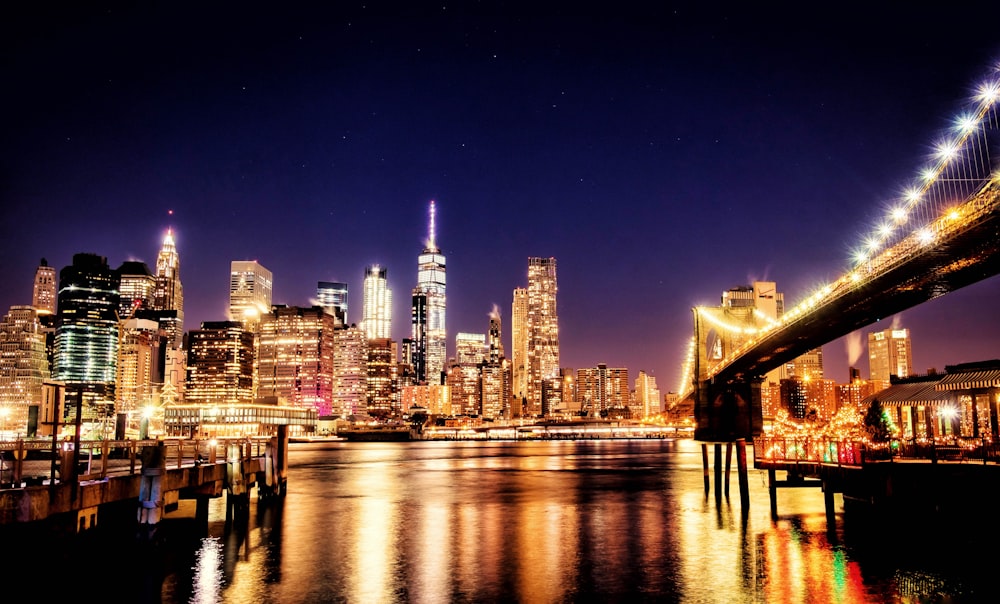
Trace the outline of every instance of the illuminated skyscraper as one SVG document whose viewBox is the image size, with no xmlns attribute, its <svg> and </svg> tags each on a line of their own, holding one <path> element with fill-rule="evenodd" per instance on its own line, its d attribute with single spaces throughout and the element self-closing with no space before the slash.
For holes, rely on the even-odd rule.
<svg viewBox="0 0 1000 604">
<path fill-rule="evenodd" d="M 541 258 L 533 257 L 528 260 L 527 316 L 526 401 L 527 409 L 522 410 L 522 414 L 526 416 L 541 415 L 544 411 L 544 401 L 543 382 L 559 377 L 559 334 L 558 330 L 556 258 Z"/>
<path fill-rule="evenodd" d="M 357 325 L 335 330 L 334 337 L 333 390 L 331 415 L 342 417 L 367 413 L 367 387 L 368 339 L 363 329 Z"/>
<path fill-rule="evenodd" d="M 505 357 L 502 339 L 502 330 L 501 317 L 498 309 L 495 306 L 489 314 L 489 322 L 488 345 L 489 349 L 488 356 L 488 361 L 495 364 Z"/>
<path fill-rule="evenodd" d="M 516 400 L 515 407 L 512 411 L 515 416 L 520 416 L 522 410 L 520 405 L 527 392 L 528 318 L 528 294 L 526 288 L 515 288 L 513 294 L 511 327 L 512 331 L 512 393 Z"/>
<path fill-rule="evenodd" d="M 640 370 L 635 382 L 636 403 L 640 410 L 640 417 L 637 418 L 633 416 L 633 419 L 640 419 L 649 417 L 658 414 L 662 411 L 660 392 L 657 387 L 655 377 L 647 374 L 645 371 Z"/>
<path fill-rule="evenodd" d="M 331 409 L 334 354 L 334 333 L 337 319 L 318 305 L 310 308 L 275 305 L 270 313 L 262 315 L 258 338 L 257 367 L 258 374 L 257 397 L 277 397 L 289 405 L 315 408 L 320 415 L 329 415 Z"/>
<path fill-rule="evenodd" d="M 56 281 L 56 272 L 54 267 L 49 266 L 45 258 L 42 258 L 39 266 L 36 270 L 33 289 L 32 305 L 41 315 L 52 315 L 56 313 L 57 292 Z"/>
<path fill-rule="evenodd" d="M 900 378 L 909 377 L 913 372 L 911 343 L 908 329 L 888 329 L 878 332 L 872 332 L 868 334 L 868 348 L 870 368 L 870 380 L 886 382 L 886 386 L 890 380 L 890 376 L 894 375 Z"/>
<path fill-rule="evenodd" d="M 131 423 L 137 425 L 141 418 L 141 412 L 146 408 L 160 404 L 160 392 L 163 386 L 164 356 L 165 347 L 162 345 L 167 336 L 157 321 L 135 318 L 124 320 L 123 317 L 118 357 L 116 393 L 116 411 L 127 415 Z"/>
<path fill-rule="evenodd" d="M 363 317 L 361 325 L 368 339 L 391 339 L 392 293 L 387 284 L 387 269 L 376 264 L 366 267 L 363 285 Z"/>
<path fill-rule="evenodd" d="M 120 303 L 118 273 L 109 267 L 105 257 L 89 253 L 74 254 L 72 265 L 63 268 L 60 272 L 58 300 L 58 326 L 56 332 L 53 377 L 66 383 L 67 409 L 80 408 L 82 422 L 111 417 L 113 411 L 119 332 L 118 312 Z"/>
<path fill-rule="evenodd" d="M 627 406 L 630 397 L 628 375 L 628 370 L 624 368 L 609 368 L 603 363 L 594 368 L 583 368 L 577 370 L 577 395 L 584 409 L 595 415 L 609 409 L 623 409 Z"/>
<path fill-rule="evenodd" d="M 341 325 L 347 325 L 348 307 L 348 285 L 345 283 L 320 281 L 317 285 L 317 304 L 321 306 L 329 313 L 337 317 Z"/>
<path fill-rule="evenodd" d="M 189 331 L 188 344 L 187 379 L 185 390 L 185 403 L 217 405 L 244 404 L 253 402 L 254 334 L 235 321 L 203 322 L 200 329 Z"/>
<path fill-rule="evenodd" d="M 477 365 L 485 361 L 488 355 L 487 340 L 486 334 L 482 334 L 459 332 L 455 336 L 456 359 L 460 364 L 467 365 Z"/>
<path fill-rule="evenodd" d="M 50 378 L 50 369 L 46 351 L 46 342 L 44 329 L 39 319 L 38 311 L 32 306 L 12 306 L 0 324 L 0 414 L 4 419 L 3 430 L 8 433 L 1 436 L 9 441 L 12 435 L 28 435 L 28 422 L 30 406 L 42 406 L 43 392 L 43 383 Z"/>
<path fill-rule="evenodd" d="M 397 366 L 395 362 L 395 350 L 394 343 L 388 338 L 369 338 L 367 343 L 366 384 L 367 403 L 366 407 L 368 415 L 379 418 L 385 418 L 398 414 L 398 398 L 395 388 L 395 380 L 397 373 Z"/>
<path fill-rule="evenodd" d="M 270 312 L 272 301 L 272 273 L 256 261 L 232 261 L 230 279 L 230 301 L 229 308 L 230 320 L 240 322 L 253 331 L 262 315 Z"/>
<path fill-rule="evenodd" d="M 412 337 L 417 347 L 424 355 L 424 365 L 423 372 L 417 371 L 417 380 L 440 383 L 439 377 L 443 371 L 447 357 L 446 310 L 446 259 L 436 244 L 435 202 L 431 200 L 429 211 L 429 234 L 423 253 L 418 256 L 418 275 L 417 286 L 414 293 L 415 304 L 418 292 L 423 294 L 425 307 L 423 314 L 412 313 L 413 328 Z M 423 323 L 417 324 L 418 317 Z"/>
<path fill-rule="evenodd" d="M 157 289 L 157 279 L 143 261 L 126 261 L 117 269 L 120 277 L 120 297 L 119 318 L 124 321 L 133 316 L 133 312 L 139 309 L 154 309 L 154 299 Z"/>
<path fill-rule="evenodd" d="M 168 229 L 156 261 L 156 288 L 154 293 L 153 308 L 160 311 L 175 311 L 175 315 L 169 313 L 161 316 L 160 327 L 166 332 L 172 347 L 179 348 L 183 345 L 184 327 L 184 310 L 183 291 L 179 271 L 179 257 L 171 230 Z"/>
<path fill-rule="evenodd" d="M 426 336 L 427 322 L 427 294 L 417 287 L 412 290 L 411 305 L 411 315 L 412 337 L 406 345 L 408 361 L 412 365 L 416 383 L 428 383 L 426 367 L 426 346 L 427 340 Z M 429 381 L 435 384 L 441 383 L 441 379 L 438 375 L 434 380 Z"/>
</svg>

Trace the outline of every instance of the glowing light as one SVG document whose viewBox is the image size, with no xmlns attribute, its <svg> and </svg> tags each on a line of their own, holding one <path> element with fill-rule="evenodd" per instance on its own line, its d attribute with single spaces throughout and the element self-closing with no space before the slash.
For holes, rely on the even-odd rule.
<svg viewBox="0 0 1000 604">
<path fill-rule="evenodd" d="M 957 147 L 952 143 L 942 143 L 937 146 L 936 155 L 938 158 L 949 162 L 957 153 Z"/>
<path fill-rule="evenodd" d="M 978 120 L 974 117 L 968 114 L 966 114 L 961 116 L 956 120 L 955 129 L 962 134 L 969 134 L 978 127 Z"/>
<path fill-rule="evenodd" d="M 894 209 L 893 208 L 891 215 L 893 219 L 897 224 L 901 224 L 907 221 L 907 211 L 903 208 L 899 207 Z"/>
<path fill-rule="evenodd" d="M 1000 99 L 1000 81 L 994 81 L 982 85 L 979 90 L 976 100 L 984 103 L 991 104 Z"/>
<path fill-rule="evenodd" d="M 932 181 L 936 176 L 936 171 L 932 168 L 925 168 L 921 173 L 921 178 L 926 181 Z"/>
<path fill-rule="evenodd" d="M 891 234 L 893 230 L 893 226 L 889 223 L 882 223 L 878 228 L 878 233 L 883 237 L 887 237 Z"/>
<path fill-rule="evenodd" d="M 952 220 L 956 220 L 960 218 L 960 213 L 957 209 L 953 209 L 948 212 L 947 217 L 948 219 Z"/>
<path fill-rule="evenodd" d="M 929 244 L 934 241 L 935 237 L 933 232 L 929 229 L 924 228 L 918 231 L 916 234 L 918 241 L 923 245 Z"/>
</svg>

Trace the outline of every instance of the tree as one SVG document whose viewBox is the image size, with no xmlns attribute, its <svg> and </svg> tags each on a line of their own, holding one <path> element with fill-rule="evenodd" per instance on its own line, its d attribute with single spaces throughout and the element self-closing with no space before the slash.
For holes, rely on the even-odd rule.
<svg viewBox="0 0 1000 604">
<path fill-rule="evenodd" d="M 882 405 L 877 399 L 873 399 L 869 406 L 864 418 L 864 423 L 866 431 L 872 442 L 880 443 L 886 442 L 890 439 L 892 434 L 891 425 Z"/>
</svg>

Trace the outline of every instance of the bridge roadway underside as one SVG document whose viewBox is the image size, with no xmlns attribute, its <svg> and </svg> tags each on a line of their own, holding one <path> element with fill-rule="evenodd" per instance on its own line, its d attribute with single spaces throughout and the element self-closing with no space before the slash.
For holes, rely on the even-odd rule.
<svg viewBox="0 0 1000 604">
<path fill-rule="evenodd" d="M 747 380 L 759 377 L 806 352 L 887 317 L 947 293 L 997 275 L 1000 269 L 1000 213 L 994 212 L 942 244 L 927 247 L 924 251 L 912 255 L 876 277 L 861 282 L 849 291 L 814 309 L 794 322 L 764 338 L 717 374 L 714 379 L 715 383 Z M 994 197 L 999 194 L 995 184 L 991 192 Z"/>
</svg>

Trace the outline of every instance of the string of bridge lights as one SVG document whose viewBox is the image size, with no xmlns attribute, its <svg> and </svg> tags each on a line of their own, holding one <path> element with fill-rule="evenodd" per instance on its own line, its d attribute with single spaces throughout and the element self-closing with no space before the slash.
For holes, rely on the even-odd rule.
<svg viewBox="0 0 1000 604">
<path fill-rule="evenodd" d="M 911 237 L 913 245 L 926 246 L 933 242 L 949 223 L 955 223 L 963 216 L 957 208 L 949 208 L 935 216 L 928 215 L 928 222 L 906 235 L 901 235 L 904 226 L 918 211 L 922 202 L 931 203 L 929 193 L 933 187 L 954 180 L 943 177 L 947 169 L 963 158 L 963 152 L 973 135 L 979 134 L 984 137 L 989 126 L 1000 130 L 997 107 L 1000 102 L 1000 63 L 994 67 L 992 78 L 979 86 L 972 100 L 976 105 L 972 112 L 962 114 L 953 121 L 953 139 L 936 144 L 932 157 L 934 164 L 920 171 L 917 185 L 906 190 L 899 201 L 888 209 L 885 219 L 852 255 L 853 268 L 834 283 L 821 285 L 810 295 L 775 321 L 754 308 L 754 316 L 765 321 L 763 326 L 733 323 L 724 320 L 710 308 L 696 307 L 695 312 L 715 328 L 730 333 L 746 335 L 747 339 L 710 371 L 712 375 L 757 342 L 755 338 L 793 321 L 814 308 L 834 292 L 843 292 L 842 288 L 859 282 L 867 275 L 905 257 L 906 253 L 893 253 L 893 248 L 888 245 L 894 236 L 899 237 L 897 243 L 902 243 Z M 682 371 L 681 383 L 678 390 L 681 401 L 693 390 L 694 368 L 698 342 L 692 337 L 688 344 Z M 976 183 L 980 192 L 1000 180 L 1000 169 L 991 171 L 988 148 L 981 155 L 986 164 L 986 174 L 979 174 L 977 178 L 962 178 L 966 183 Z M 966 163 L 961 167 L 968 167 L 972 173 L 975 167 Z"/>
</svg>

